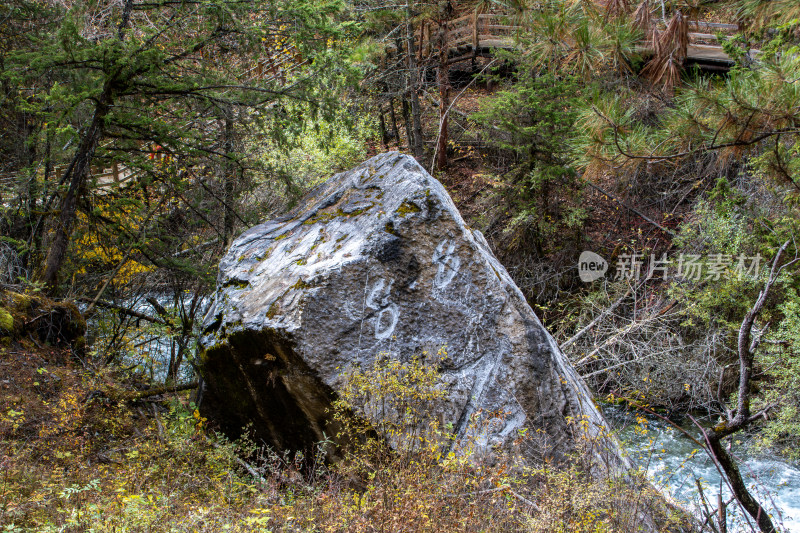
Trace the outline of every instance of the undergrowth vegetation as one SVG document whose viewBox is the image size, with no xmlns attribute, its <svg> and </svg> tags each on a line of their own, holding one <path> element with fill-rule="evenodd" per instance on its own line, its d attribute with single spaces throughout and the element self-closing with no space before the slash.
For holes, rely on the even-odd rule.
<svg viewBox="0 0 800 533">
<path fill-rule="evenodd" d="M 643 510 L 671 513 L 640 475 L 617 476 L 610 472 L 591 478 L 579 464 L 521 467 L 501 453 L 480 457 L 474 442 L 457 443 L 428 415 L 442 393 L 434 387 L 435 368 L 422 360 L 399 365 L 396 360 L 378 358 L 374 366 L 342 374 L 347 384 L 333 413 L 352 445 L 335 450 L 331 441 L 321 442 L 311 451 L 279 454 L 246 438 L 230 443 L 210 429 L 186 396 L 168 394 L 133 400 L 123 391 L 144 384 L 132 376 L 85 366 L 68 351 L 2 348 L 3 392 L 1 399 L 0 531 L 118 531 L 170 532 L 175 531 L 518 531 L 563 532 L 637 531 Z M 364 413 L 380 409 L 388 422 L 382 426 L 366 425 Z M 340 457 L 334 464 L 327 460 L 332 453 Z M 676 531 L 682 519 L 675 514 Z"/>
</svg>

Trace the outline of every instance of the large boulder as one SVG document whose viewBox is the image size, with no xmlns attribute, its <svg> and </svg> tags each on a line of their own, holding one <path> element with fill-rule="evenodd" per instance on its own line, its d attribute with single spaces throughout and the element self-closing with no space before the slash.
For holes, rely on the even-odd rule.
<svg viewBox="0 0 800 533">
<path fill-rule="evenodd" d="M 279 449 L 303 449 L 336 433 L 329 408 L 349 366 L 367 364 L 380 354 L 406 361 L 425 352 L 435 354 L 445 345 L 448 357 L 439 363 L 439 384 L 449 393 L 437 417 L 455 430 L 457 440 L 475 439 L 489 449 L 511 445 L 523 433 L 539 435 L 547 448 L 522 450 L 529 458 L 542 453 L 561 458 L 582 442 L 592 442 L 595 450 L 620 465 L 619 450 L 587 389 L 480 234 L 467 226 L 444 188 L 411 157 L 386 152 L 349 171 L 334 176 L 303 199 L 301 207 L 285 217 L 253 227 L 235 241 L 221 263 L 215 299 L 204 321 L 200 362 L 205 385 L 202 411 L 234 435 L 249 423 L 258 438 Z M 475 433 L 475 414 L 493 417 Z"/>
</svg>

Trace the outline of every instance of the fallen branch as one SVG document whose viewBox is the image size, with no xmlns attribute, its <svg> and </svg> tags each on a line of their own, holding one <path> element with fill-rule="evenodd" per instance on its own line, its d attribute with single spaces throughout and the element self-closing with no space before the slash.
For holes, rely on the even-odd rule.
<svg viewBox="0 0 800 533">
<path fill-rule="evenodd" d="M 262 488 L 268 485 L 267 480 L 251 465 L 243 460 L 235 454 L 232 454 L 235 461 L 247 471 L 262 487 Z M 222 447 L 209 438 L 207 437 L 208 442 L 215 448 L 219 449 Z"/>
<path fill-rule="evenodd" d="M 481 490 L 464 493 L 448 493 L 443 495 L 443 497 L 452 498 L 462 498 L 466 497 L 492 493 L 501 491 L 505 491 L 510 489 L 510 485 L 502 485 L 495 488 Z"/>
<path fill-rule="evenodd" d="M 24 326 L 28 326 L 40 319 L 49 315 L 50 315 L 50 312 L 45 312 L 24 322 Z"/>
<path fill-rule="evenodd" d="M 539 506 L 534 502 L 525 498 L 514 491 L 510 489 L 509 488 L 509 493 L 516 498 L 522 502 L 530 506 L 535 510 L 538 512 L 542 512 Z"/>
<path fill-rule="evenodd" d="M 169 325 L 163 320 L 157 317 L 155 317 L 109 302 L 101 301 L 97 301 L 93 303 L 95 306 L 118 311 L 135 318 L 144 320 L 153 323 L 165 325 Z M 76 300 L 90 304 L 95 300 L 85 297 L 78 297 Z"/>
<path fill-rule="evenodd" d="M 487 489 L 465 493 L 453 494 L 444 494 L 443 497 L 450 498 L 463 498 L 469 496 L 473 496 L 493 493 L 498 492 L 506 492 L 519 500 L 525 504 L 528 505 L 538 512 L 541 512 L 540 507 L 534 502 L 522 496 L 516 492 L 508 485 L 502 485 L 491 489 Z"/>
<path fill-rule="evenodd" d="M 194 381 L 188 383 L 176 385 L 164 385 L 145 390 L 128 393 L 123 396 L 123 400 L 130 401 L 137 400 L 163 394 L 180 392 L 187 390 L 192 390 L 198 388 L 198 381 Z"/>
<path fill-rule="evenodd" d="M 603 311 L 588 324 L 574 335 L 562 344 L 560 348 L 562 351 L 574 343 L 597 324 L 616 309 L 631 293 L 631 288 L 628 288 L 624 295 Z"/>
<path fill-rule="evenodd" d="M 591 361 L 593 357 L 603 349 L 616 343 L 618 339 L 619 339 L 625 335 L 636 331 L 639 327 L 648 322 L 648 319 L 637 321 L 635 320 L 597 346 L 587 355 L 573 365 L 575 368 L 579 368 Z M 633 360 L 626 362 L 634 362 Z M 588 376 L 584 376 L 585 379 Z"/>
<path fill-rule="evenodd" d="M 469 153 L 471 154 L 464 155 L 456 158 L 450 159 L 449 163 L 451 164 L 454 163 L 470 158 L 473 154 Z"/>
<path fill-rule="evenodd" d="M 182 250 L 172 254 L 172 257 L 179 257 L 187 254 L 193 252 L 197 252 L 197 250 L 209 246 L 216 244 L 221 240 L 216 238 L 204 242 L 185 250 Z"/>
<path fill-rule="evenodd" d="M 147 297 L 146 300 L 154 309 L 160 318 L 166 323 L 170 323 L 170 317 L 168 311 L 153 297 Z"/>
</svg>

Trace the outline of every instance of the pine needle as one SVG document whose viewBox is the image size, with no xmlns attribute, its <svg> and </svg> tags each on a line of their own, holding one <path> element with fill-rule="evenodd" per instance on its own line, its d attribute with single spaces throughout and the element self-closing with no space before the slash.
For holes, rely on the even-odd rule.
<svg viewBox="0 0 800 533">
<path fill-rule="evenodd" d="M 638 6 L 632 15 L 634 27 L 642 31 L 646 34 L 652 27 L 652 14 L 649 2 L 649 0 L 643 0 Z"/>
<path fill-rule="evenodd" d="M 651 31 L 650 40 L 653 51 L 653 57 L 642 70 L 641 74 L 653 84 L 662 88 L 667 92 L 671 92 L 680 80 L 684 61 L 688 53 L 688 20 L 678 10 L 667 25 L 664 31 L 660 33 L 654 26 Z"/>
<path fill-rule="evenodd" d="M 606 16 L 611 16 L 613 19 L 621 15 L 630 13 L 630 5 L 628 0 L 607 0 L 605 4 L 606 12 Z"/>
</svg>

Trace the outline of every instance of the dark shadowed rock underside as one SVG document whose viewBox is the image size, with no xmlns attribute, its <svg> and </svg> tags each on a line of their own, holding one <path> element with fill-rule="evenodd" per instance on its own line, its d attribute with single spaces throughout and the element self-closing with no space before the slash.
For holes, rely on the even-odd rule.
<svg viewBox="0 0 800 533">
<path fill-rule="evenodd" d="M 435 354 L 445 345 L 448 357 L 439 363 L 439 384 L 449 394 L 436 417 L 453 427 L 459 440 L 475 438 L 486 447 L 510 447 L 524 427 L 537 434 L 547 453 L 559 458 L 576 447 L 576 427 L 582 427 L 614 462 L 620 453 L 614 439 L 601 436 L 607 428 L 581 378 L 576 374 L 480 233 L 468 228 L 443 186 L 407 155 L 386 152 L 349 171 L 334 176 L 307 196 L 289 216 L 253 227 L 237 239 L 221 263 L 215 300 L 205 319 L 201 347 L 201 367 L 206 386 L 202 410 L 234 435 L 250 422 L 257 437 L 279 449 L 301 449 L 336 433 L 328 409 L 342 383 L 343 369 L 372 362 L 380 353 L 406 361 L 425 352 Z M 479 417 L 493 417 L 475 434 L 469 425 Z M 530 446 L 522 452 L 537 460 L 543 450 Z"/>
</svg>

